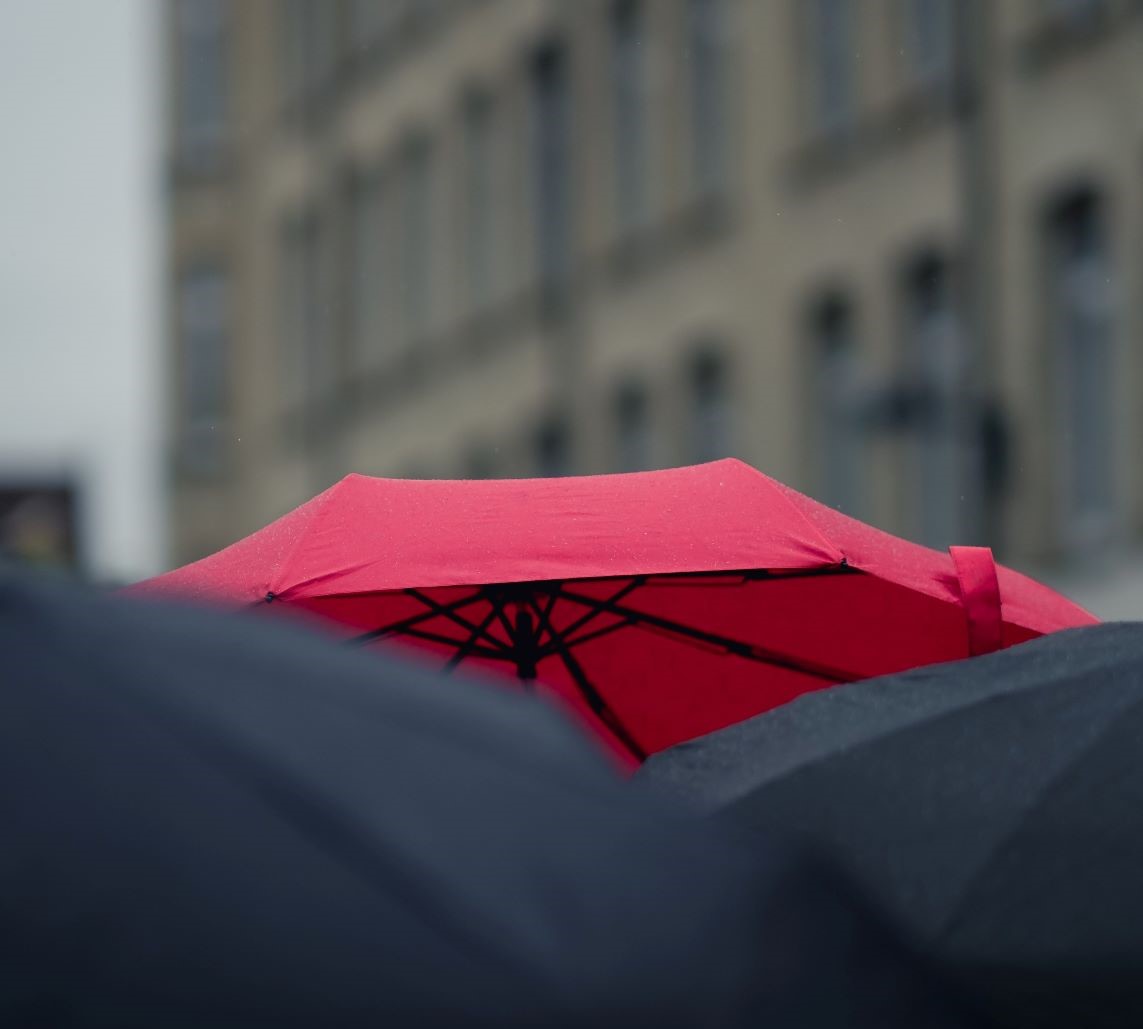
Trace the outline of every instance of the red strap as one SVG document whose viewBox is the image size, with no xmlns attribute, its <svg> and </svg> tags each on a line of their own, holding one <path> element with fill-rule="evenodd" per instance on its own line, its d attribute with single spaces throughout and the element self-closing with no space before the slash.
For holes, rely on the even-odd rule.
<svg viewBox="0 0 1143 1029">
<path fill-rule="evenodd" d="M 953 547 L 948 548 L 957 572 L 962 602 L 967 618 L 969 653 L 974 656 L 1002 649 L 1002 622 L 1000 592 L 995 563 L 990 547 Z"/>
</svg>

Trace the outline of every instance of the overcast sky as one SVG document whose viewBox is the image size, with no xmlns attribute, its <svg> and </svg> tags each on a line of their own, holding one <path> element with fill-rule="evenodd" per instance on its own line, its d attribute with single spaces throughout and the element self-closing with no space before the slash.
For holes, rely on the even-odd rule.
<svg viewBox="0 0 1143 1029">
<path fill-rule="evenodd" d="M 156 21 L 161 5 L 155 0 L 0 0 L 0 122 L 4 127 L 3 157 L 0 161 L 0 478 L 20 471 L 71 471 L 79 477 L 88 518 L 84 543 L 97 574 L 127 576 L 148 572 L 161 561 L 158 509 L 158 303 L 159 277 L 157 228 L 161 187 L 157 159 Z"/>
</svg>

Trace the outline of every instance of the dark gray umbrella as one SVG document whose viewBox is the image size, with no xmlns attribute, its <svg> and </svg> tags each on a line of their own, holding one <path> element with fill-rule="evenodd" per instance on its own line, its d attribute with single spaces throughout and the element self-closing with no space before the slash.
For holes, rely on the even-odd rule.
<svg viewBox="0 0 1143 1029">
<path fill-rule="evenodd" d="M 652 757 L 640 774 L 698 806 L 759 830 L 801 833 L 828 849 L 948 967 L 1018 1025 L 1105 1026 L 1143 1023 L 1143 625 L 1123 624 L 1068 631 L 986 657 L 832 689 L 800 698 L 783 708 Z"/>
<path fill-rule="evenodd" d="M 586 741 L 539 701 L 498 689 L 457 685 L 376 655 L 353 654 L 295 629 L 0 578 L 0 1025 L 81 1027 L 322 1026 L 739 1026 L 766 1025 L 955 1026 L 905 952 L 841 887 L 770 848 L 760 859 L 643 800 L 614 776 Z"/>
</svg>

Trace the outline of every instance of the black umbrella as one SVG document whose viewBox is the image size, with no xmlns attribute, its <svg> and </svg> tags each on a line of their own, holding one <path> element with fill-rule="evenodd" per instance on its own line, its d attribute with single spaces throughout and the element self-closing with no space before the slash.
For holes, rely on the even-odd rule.
<svg viewBox="0 0 1143 1029">
<path fill-rule="evenodd" d="M 1102 1026 L 1143 1024 L 1143 625 L 1127 624 L 1068 631 L 989 656 L 836 688 L 803 697 L 776 711 L 654 756 L 641 774 L 704 809 L 757 829 L 801 833 L 827 848 L 949 968 L 1014 1025 Z"/>
<path fill-rule="evenodd" d="M 0 579 L 0 1025 L 83 1027 L 483 1025 L 747 1026 L 766 1025 L 963 1025 L 941 1011 L 908 956 L 837 884 L 769 848 L 760 860 L 675 815 L 666 814 L 618 780 L 578 734 L 537 700 L 493 688 L 464 688 L 378 656 L 354 654 L 283 627 Z"/>
</svg>

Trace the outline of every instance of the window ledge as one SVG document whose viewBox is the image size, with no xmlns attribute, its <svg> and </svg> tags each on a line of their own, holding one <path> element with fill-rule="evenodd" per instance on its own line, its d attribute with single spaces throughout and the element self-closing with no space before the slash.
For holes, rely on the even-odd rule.
<svg viewBox="0 0 1143 1029">
<path fill-rule="evenodd" d="M 1096 5 L 1086 17 L 1053 16 L 1040 19 L 1032 30 L 1018 45 L 1018 57 L 1025 70 L 1032 74 L 1040 74 L 1099 46 L 1113 37 L 1118 26 L 1133 16 L 1143 14 L 1143 4 L 1134 1 L 1124 7 L 1107 2 Z"/>
<path fill-rule="evenodd" d="M 208 145 L 176 145 L 168 160 L 168 172 L 171 184 L 180 187 L 223 182 L 233 174 L 236 163 L 233 148 L 224 140 Z"/>
<path fill-rule="evenodd" d="M 796 147 L 788 165 L 787 179 L 791 188 L 798 191 L 812 190 L 846 177 L 854 168 L 878 160 L 941 126 L 948 124 L 956 112 L 955 84 L 950 77 L 910 85 L 898 93 L 890 105 L 839 131 L 812 136 Z"/>
<path fill-rule="evenodd" d="M 681 254 L 722 237 L 732 226 L 732 204 L 727 188 L 719 188 L 695 195 L 670 214 L 626 234 L 605 251 L 600 262 L 608 280 L 618 286 L 633 284 L 670 264 Z"/>
</svg>

